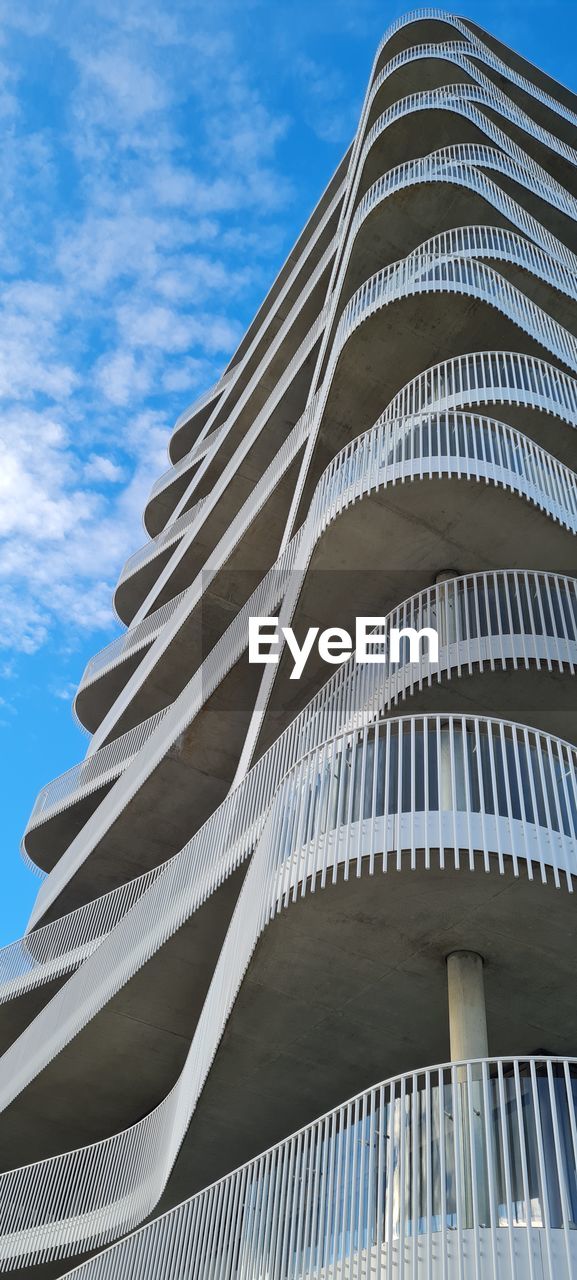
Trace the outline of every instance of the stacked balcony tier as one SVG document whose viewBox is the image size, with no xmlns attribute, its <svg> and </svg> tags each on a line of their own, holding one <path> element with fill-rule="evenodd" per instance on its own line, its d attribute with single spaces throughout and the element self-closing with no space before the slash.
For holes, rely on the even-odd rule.
<svg viewBox="0 0 577 1280">
<path fill-rule="evenodd" d="M 174 425 L 167 470 L 154 485 L 143 516 L 148 541 L 125 562 L 113 599 L 125 630 L 89 662 L 77 691 L 74 714 L 92 737 L 84 759 L 40 791 L 23 837 L 22 853 L 41 881 L 26 935 L 0 952 L 0 1268 L 22 1277 L 70 1275 L 86 1280 L 577 1280 L 577 1015 L 575 1000 L 577 833 L 577 98 L 471 23 L 429 8 L 393 22 L 377 51 L 356 135 L 226 370 Z M 314 649 L 299 681 L 285 644 L 277 665 L 248 663 L 248 618 L 270 616 L 302 638 L 309 627 L 353 627 L 359 614 L 376 617 L 374 639 L 386 647 L 394 630 L 433 628 L 439 635 L 438 662 L 423 643 L 416 662 L 408 644 L 379 664 L 341 663 L 331 673 Z M 448 1062 L 446 958 L 461 950 L 484 957 L 490 1056 Z"/>
</svg>

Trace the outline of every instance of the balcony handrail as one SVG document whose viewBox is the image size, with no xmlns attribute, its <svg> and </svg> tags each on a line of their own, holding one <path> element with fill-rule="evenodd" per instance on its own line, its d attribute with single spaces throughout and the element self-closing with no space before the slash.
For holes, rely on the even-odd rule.
<svg viewBox="0 0 577 1280">
<path fill-rule="evenodd" d="M 309 517 L 311 528 L 320 534 L 346 505 L 384 482 L 388 484 L 432 474 L 431 467 L 438 466 L 442 474 L 474 476 L 513 488 L 573 533 L 577 532 L 577 476 L 563 464 L 510 426 L 479 415 L 449 411 L 429 413 L 391 423 L 386 412 L 376 426 L 343 449 L 329 465 L 315 494 Z M 52 809 L 60 798 L 60 787 L 64 788 L 67 799 L 71 793 L 66 782 L 57 779 L 44 792 L 44 799 L 37 801 L 33 811 L 36 826 L 50 794 Z M 285 576 L 278 571 L 278 560 L 263 580 L 262 587 L 269 580 L 278 604 L 278 586 Z M 76 782 L 86 767 L 84 762 L 64 776 Z M 115 748 L 112 742 L 88 758 L 98 763 L 101 751 L 108 762 L 107 752 Z M 101 768 L 95 763 L 90 778 L 91 790 L 100 784 L 92 779 L 101 776 Z M 354 322 L 357 312 L 353 307 L 348 317 L 346 311 L 342 319 L 347 325 Z M 236 616 L 241 620 L 252 600 Z M 374 293 L 369 290 L 369 305 L 373 305 Z"/>
<path fill-rule="evenodd" d="M 406 417 L 427 410 L 457 409 L 492 400 L 503 404 L 524 404 L 532 408 L 541 408 L 551 415 L 562 419 L 573 427 L 577 427 L 577 385 L 570 375 L 539 357 L 496 349 L 452 357 L 420 373 L 394 397 L 386 412 L 387 418 Z M 188 588 L 112 641 L 89 660 L 79 684 L 79 692 L 104 673 L 157 637 L 193 588 Z M 306 418 L 305 431 L 310 430 L 310 418 Z M 276 468 L 276 458 L 268 469 Z"/>
<path fill-rule="evenodd" d="M 508 425 L 474 415 L 425 415 L 426 432 L 421 419 L 389 423 L 386 417 L 360 439 L 345 448 L 327 468 L 313 500 L 307 526 L 303 526 L 231 625 L 171 710 L 177 718 L 180 702 L 186 702 L 186 724 L 194 717 L 196 706 L 202 704 L 247 646 L 247 616 L 265 616 L 278 606 L 302 546 L 312 546 L 327 526 L 351 502 L 383 484 L 394 484 L 404 479 L 434 474 L 432 448 L 438 451 L 436 465 L 442 474 L 482 478 L 518 492 L 575 533 L 577 529 L 577 477 L 567 468 Z M 47 886 L 54 892 L 66 873 L 66 854 L 39 890 L 37 903 L 42 905 Z M 458 428 L 460 422 L 469 424 L 469 432 Z M 191 698 L 193 686 L 200 685 L 198 694 Z M 435 430 L 431 430 L 431 420 L 436 418 Z"/>
<path fill-rule="evenodd" d="M 151 540 L 129 556 L 124 565 L 117 584 L 118 587 L 163 551 L 179 540 L 182 535 L 198 516 L 207 498 L 201 498 L 188 510 L 170 524 Z"/>
<path fill-rule="evenodd" d="M 323 741 L 283 775 L 268 808 L 182 1072 L 164 1101 L 131 1128 L 90 1146 L 0 1176 L 0 1257 L 57 1256 L 81 1245 L 94 1248 L 130 1228 L 152 1210 L 166 1182 L 199 1097 L 256 943 L 272 919 L 304 894 L 351 871 L 372 875 L 381 866 L 416 868 L 434 865 L 502 874 L 507 866 L 571 887 L 577 868 L 577 748 L 558 738 L 508 721 L 474 715 L 420 715 L 381 720 Z M 4 1108 L 94 1011 L 107 984 L 114 990 L 191 914 L 193 897 L 206 894 L 207 880 L 174 858 L 138 901 L 0 1060 L 0 1102 Z"/>
<path fill-rule="evenodd" d="M 418 255 L 423 257 L 440 255 L 449 258 L 466 251 L 516 261 L 571 296 L 577 297 L 577 279 L 566 268 L 550 259 L 546 253 L 509 230 L 482 226 L 456 228 L 433 238 L 408 256 L 412 260 Z M 127 578 L 129 569 L 133 569 L 152 557 L 163 547 L 177 540 L 193 520 L 191 513 L 187 513 L 164 531 L 155 542 L 148 544 L 127 561 L 120 582 Z M 148 619 L 156 617 L 158 610 L 137 625 L 137 637 L 134 646 L 121 637 L 109 646 L 114 655 L 129 647 L 131 653 L 146 640 L 140 640 L 141 635 L 149 636 L 154 628 Z M 80 687 L 82 687 L 88 674 L 92 674 L 98 655 L 87 666 Z M 533 361 L 535 369 L 540 367 L 535 357 L 525 357 L 525 361 Z M 391 272 L 398 264 L 393 264 L 380 274 Z M 172 616 L 170 603 L 163 607 Z M 200 503 L 192 510 L 197 514 Z M 373 287 L 370 281 L 364 288 Z M 182 599 L 183 593 L 179 593 L 178 602 Z M 171 529 L 174 533 L 173 537 L 168 533 Z M 372 200 L 367 207 L 373 208 Z"/>
<path fill-rule="evenodd" d="M 567 669 L 573 674 L 577 658 L 577 581 L 562 575 L 524 570 L 501 570 L 461 576 L 425 589 L 399 605 L 387 616 L 383 635 L 394 629 L 432 627 L 438 630 L 440 643 L 439 662 L 436 678 L 473 669 L 476 663 L 480 671 L 513 665 Z M 284 755 L 286 761 L 296 760 L 327 733 L 369 722 L 372 714 L 394 708 L 404 697 L 432 682 L 433 672 L 425 654 L 416 667 L 404 654 L 398 664 L 388 663 L 383 672 L 373 668 L 360 686 L 358 670 L 353 662 L 344 663 L 270 749 L 274 756 Z M 75 967 L 79 953 L 92 948 L 125 911 L 125 885 L 90 903 L 81 917 L 75 912 L 0 950 L 0 999 L 10 999 L 51 976 L 57 963 L 62 973 Z M 146 874 L 131 883 L 134 901 L 144 891 L 148 882 Z M 240 788 L 254 787 L 254 770 Z M 73 803 L 76 797 L 70 791 L 67 803 Z"/>
<path fill-rule="evenodd" d="M 344 178 L 330 200 L 312 235 L 305 245 L 301 254 L 299 254 L 272 307 L 256 330 L 250 343 L 244 355 L 228 372 L 240 375 L 253 354 L 267 328 L 293 286 L 298 275 L 302 270 L 311 250 L 314 248 L 343 197 L 346 187 L 346 182 Z M 186 424 L 187 418 L 184 413 L 179 419 L 173 431 L 173 437 L 180 427 Z"/>
<path fill-rule="evenodd" d="M 516 1231 L 510 1280 L 526 1280 L 536 1234 L 545 1236 L 543 1280 L 570 1280 L 563 1234 L 575 1231 L 575 1193 L 569 1177 L 575 1163 L 577 1061 L 573 1058 L 530 1056 L 464 1060 L 408 1072 L 364 1090 L 163 1214 L 97 1256 L 66 1273 L 68 1280 L 113 1280 L 136 1274 L 143 1280 L 177 1280 L 184 1272 L 226 1280 L 268 1274 L 275 1258 L 283 1259 L 287 1275 L 304 1280 L 336 1276 L 335 1256 L 341 1277 L 385 1275 L 402 1280 L 406 1250 L 420 1246 L 412 1273 L 417 1280 L 436 1274 L 440 1253 L 447 1257 L 449 1240 L 453 1262 L 459 1267 L 479 1245 L 479 1232 L 487 1236 L 486 1280 L 499 1280 L 503 1272 L 493 1266 L 499 1235 L 509 1253 L 506 1233 Z M 528 1169 L 526 1150 L 549 1152 Z M 559 1187 L 559 1204 L 548 1199 L 546 1186 Z M 490 1153 L 502 1150 L 506 1162 L 498 1166 Z M 556 1138 L 551 1147 L 547 1117 Z M 548 1265 L 549 1257 L 558 1268 L 554 1276 Z M 336 1200 L 335 1187 L 341 1187 L 342 1199 Z"/>
<path fill-rule="evenodd" d="M 168 708 L 163 708 L 104 746 L 95 754 L 87 757 L 44 786 L 39 792 L 26 827 L 27 833 L 52 816 L 114 779 L 138 752 L 165 716 Z"/>
<path fill-rule="evenodd" d="M 481 58 L 484 62 L 551 110 L 570 123 L 577 126 L 577 114 L 516 69 L 497 56 L 469 26 L 466 21 L 457 16 L 452 12 L 431 5 L 412 9 L 392 21 L 387 28 L 378 46 L 368 87 L 372 87 L 379 61 L 388 41 L 402 28 L 413 23 L 425 20 L 437 20 L 451 26 L 465 38 L 472 57 Z"/>
<path fill-rule="evenodd" d="M 547 345 L 568 364 L 577 368 L 577 339 L 490 267 L 474 259 L 437 257 L 417 252 L 383 269 L 360 286 L 347 304 L 338 324 L 328 373 L 325 381 L 328 386 L 340 353 L 356 328 L 381 308 L 413 294 L 441 291 L 477 297 L 492 304 L 542 343 Z M 486 459 L 474 457 L 464 464 L 460 458 L 456 465 L 455 474 L 471 474 L 470 462 L 474 462 L 473 470 L 498 484 L 502 474 L 515 477 L 513 487 L 568 528 L 573 528 L 575 506 L 575 478 L 572 472 L 518 433 L 502 424 L 494 423 L 485 442 L 489 451 Z M 323 506 L 322 489 L 334 472 L 335 463 L 339 469 L 347 453 L 344 449 L 327 469 L 312 501 Z M 424 476 L 424 462 L 403 454 L 401 464 L 416 462 L 416 467 L 409 466 L 409 474 Z M 38 904 L 48 893 L 48 880 L 54 883 L 52 872 L 39 891 Z M 455 446 L 447 439 L 445 443 L 449 459 Z M 361 440 L 370 438 L 369 434 L 353 444 L 355 449 L 362 448 Z M 387 483 L 396 483 L 396 473 L 393 469 Z M 314 324 L 325 325 L 324 311 Z M 400 433 L 406 444 L 407 434 L 404 424 Z M 448 462 L 448 474 L 453 474 L 453 464 Z M 320 395 L 318 402 L 322 413 L 323 399 Z M 519 481 L 525 482 L 531 476 L 529 487 Z"/>
</svg>

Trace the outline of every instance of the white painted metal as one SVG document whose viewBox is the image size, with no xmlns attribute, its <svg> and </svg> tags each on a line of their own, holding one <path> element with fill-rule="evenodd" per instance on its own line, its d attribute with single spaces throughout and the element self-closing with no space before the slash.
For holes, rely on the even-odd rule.
<svg viewBox="0 0 577 1280">
<path fill-rule="evenodd" d="M 577 1208 L 575 1190 L 577 1065 L 573 1059 L 482 1059 L 443 1066 L 386 1081 L 349 1101 L 109 1249 L 66 1274 L 69 1280 L 232 1280 L 428 1280 L 572 1280 L 577 1273 Z"/>
<path fill-rule="evenodd" d="M 314 417 L 317 423 L 325 403 L 339 355 L 354 331 L 378 310 L 412 294 L 432 292 L 462 293 L 489 303 L 511 318 L 524 331 L 534 337 L 556 354 L 571 368 L 577 369 L 577 340 L 566 330 L 484 263 L 459 257 L 432 257 L 426 252 L 422 255 L 418 250 L 407 258 L 378 273 L 357 290 L 341 317 L 333 344 L 330 366 L 323 388 L 305 413 L 309 432 L 308 416 L 314 403 Z M 198 532 L 195 519 L 187 532 L 179 542 L 176 554 L 180 559 Z M 91 749 L 95 750 L 104 735 L 110 733 L 112 716 L 108 715 L 100 727 Z M 154 589 L 155 594 L 169 577 L 175 562 L 173 558 L 160 575 Z M 255 512 L 250 499 L 241 512 L 241 527 L 245 527 Z M 230 552 L 235 543 L 229 538 L 220 545 L 228 547 Z M 150 593 L 136 618 L 146 612 Z M 121 695 L 114 716 L 125 703 Z M 198 581 L 197 592 L 202 590 L 203 576 Z M 222 478 L 224 489 L 228 471 L 227 467 Z M 253 429 L 261 427 L 259 414 Z M 319 318 L 319 332 L 326 318 Z M 198 524 L 208 504 L 204 503 Z M 266 478 L 267 484 L 273 473 L 269 470 Z M 181 616 L 187 607 L 181 603 Z"/>
<path fill-rule="evenodd" d="M 577 580 L 550 574 L 538 574 L 526 571 L 501 571 L 469 575 L 437 584 L 404 602 L 387 617 L 383 635 L 410 625 L 418 629 L 429 626 L 438 630 L 440 641 L 438 670 L 432 672 L 427 653 L 423 653 L 418 664 L 410 663 L 407 649 L 402 649 L 400 662 L 361 669 L 351 660 L 338 670 L 183 850 L 206 859 L 211 849 L 225 858 L 226 874 L 252 851 L 255 836 L 282 774 L 313 747 L 342 730 L 370 724 L 375 717 L 395 707 L 414 691 L 429 687 L 433 679 L 453 678 L 476 667 L 483 669 L 531 667 L 575 671 L 577 664 Z M 162 868 L 158 868 L 59 920 L 0 950 L 0 999 L 10 999 L 60 973 L 69 972 L 122 917 Z M 75 794 L 71 787 L 68 803 L 74 802 Z"/>
<path fill-rule="evenodd" d="M 104 1141 L 0 1176 L 0 1259 L 65 1254 L 80 1244 L 101 1244 L 131 1227 L 153 1208 L 170 1172 L 258 938 L 274 916 L 300 896 L 344 876 L 431 865 L 498 874 L 507 863 L 572 891 L 577 865 L 577 749 L 553 737 L 502 721 L 451 715 L 381 720 L 328 740 L 303 757 L 280 782 L 262 827 L 182 1073 L 163 1102 L 135 1126 Z M 0 1105 L 3 1109 L 189 915 L 208 893 L 211 878 L 189 859 L 174 859 L 0 1060 Z"/>
<path fill-rule="evenodd" d="M 90 838 L 110 812 L 121 812 L 130 793 L 142 784 L 247 647 L 249 616 L 269 616 L 284 597 L 289 581 L 305 571 L 314 547 L 329 525 L 352 503 L 375 490 L 418 479 L 434 481 L 435 477 L 453 476 L 458 480 L 481 479 L 506 489 L 534 505 L 574 536 L 577 531 L 577 476 L 513 428 L 480 415 L 447 412 L 391 421 L 384 420 L 340 452 L 327 468 L 315 492 L 307 520 L 257 588 L 186 687 L 170 707 L 137 756 L 123 774 L 121 795 L 112 790 L 41 886 L 32 918 L 33 923 L 90 852 Z M 366 310 L 380 303 L 377 291 L 362 300 Z M 351 325 L 359 322 L 357 312 L 351 312 Z"/>
<path fill-rule="evenodd" d="M 552 365 L 522 353 L 481 352 L 438 363 L 399 391 L 376 424 L 331 460 L 317 487 L 307 519 L 292 537 L 292 524 L 340 354 L 360 324 L 411 295 L 460 293 L 496 308 L 570 370 L 577 370 L 577 339 L 486 261 L 511 261 L 573 300 L 577 281 L 577 257 L 548 230 L 549 209 L 577 221 L 577 200 L 507 134 L 509 124 L 573 167 L 577 152 L 564 138 L 538 124 L 488 79 L 481 67 L 503 76 L 572 127 L 577 115 L 493 54 L 461 19 L 428 8 L 392 23 L 377 54 L 346 177 L 242 357 L 178 422 L 176 432 L 201 410 L 214 405 L 190 454 L 154 486 L 153 495 L 198 464 L 161 535 L 126 563 L 124 579 L 174 542 L 174 550 L 127 633 L 88 665 L 86 684 L 140 648 L 149 650 L 104 722 L 88 759 L 43 790 L 28 826 L 36 825 L 122 773 L 41 888 L 32 920 L 38 920 L 244 651 L 249 613 L 273 613 L 295 590 L 325 529 L 349 506 L 377 488 L 449 476 L 502 486 L 530 503 L 567 529 L 569 544 L 577 529 L 577 476 L 533 440 L 484 413 L 483 401 L 539 408 L 574 426 L 577 414 L 576 381 Z M 104 1141 L 0 1176 L 0 1255 L 7 1270 L 106 1244 L 151 1213 L 166 1183 L 257 940 L 279 909 L 337 876 L 435 865 L 540 877 L 571 893 L 577 868 L 577 747 L 527 726 L 465 715 L 382 718 L 401 699 L 432 682 L 427 659 L 411 666 L 406 652 L 394 667 L 341 667 L 185 847 L 169 862 L 0 952 L 1 999 L 14 999 L 49 979 L 75 972 L 0 1060 L 0 1106 L 7 1106 L 244 859 L 249 867 L 184 1068 L 168 1097 L 138 1124 Z M 70 1274 L 88 1279 L 297 1280 L 577 1280 L 577 1065 L 571 1059 L 486 1060 L 415 1072 L 369 1090 Z M 300 449 L 307 446 L 280 556 L 180 697 L 160 714 L 99 749 L 141 678 L 202 596 L 197 584 L 153 613 L 154 603 L 304 360 L 319 345 L 306 411 L 220 542 L 209 565 L 217 573 Z M 442 680 L 473 668 L 531 666 L 574 671 L 577 660 L 577 584 L 562 576 L 508 570 L 449 579 L 401 604 L 387 619 L 387 627 L 439 625 Z M 374 209 L 397 192 L 426 181 L 465 186 L 507 219 L 513 230 L 482 225 L 448 230 L 377 273 L 348 299 L 341 297 L 346 267 Z M 427 110 L 451 112 L 481 129 L 489 144 L 460 144 L 408 162 L 385 174 L 359 199 L 364 162 L 397 121 Z M 255 387 L 324 270 L 332 274 L 322 312 L 208 496 L 191 509 L 197 487 Z M 410 94 L 389 107 L 368 130 L 369 114 L 389 76 L 424 57 L 459 65 L 474 82 Z M 339 228 L 252 378 L 244 379 L 246 364 L 328 219 L 341 206 Z M 387 41 L 410 21 L 448 22 L 461 39 L 414 45 L 381 64 Z M 501 177 L 543 200 L 543 226 L 499 185 Z"/>
<path fill-rule="evenodd" d="M 490 401 L 507 405 L 523 404 L 561 418 L 573 427 L 577 426 L 577 382 L 559 369 L 533 356 L 496 350 L 455 357 L 422 373 L 398 394 L 387 408 L 386 419 L 405 417 L 424 412 L 468 407 Z M 191 587 L 154 612 L 94 656 L 88 663 L 79 685 L 79 691 L 123 660 L 157 638 L 182 605 L 187 609 L 194 606 L 204 582 L 204 577 L 196 591 Z M 243 509 L 244 519 L 251 520 L 258 509 L 261 484 L 267 495 L 285 466 L 282 449 Z M 316 397 L 294 430 L 295 450 L 300 447 L 310 429 L 311 414 L 316 406 Z M 232 525 L 225 536 L 227 549 L 234 544 Z M 211 565 L 218 564 L 221 557 L 218 547 L 210 560 Z M 170 635 L 164 634 L 162 644 L 169 643 Z M 239 525 L 243 518 L 239 512 Z"/>
</svg>

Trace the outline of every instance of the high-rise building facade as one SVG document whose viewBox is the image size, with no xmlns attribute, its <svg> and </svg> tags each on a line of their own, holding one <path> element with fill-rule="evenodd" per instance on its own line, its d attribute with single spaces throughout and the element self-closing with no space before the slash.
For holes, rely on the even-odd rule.
<svg viewBox="0 0 577 1280">
<path fill-rule="evenodd" d="M 429 8 L 394 22 L 378 48 L 355 138 L 220 381 L 179 418 L 170 442 L 170 468 L 154 485 L 144 516 L 149 542 L 126 562 L 114 599 L 126 632 L 89 662 L 76 695 L 75 714 L 92 737 L 85 760 L 42 790 L 28 824 L 22 850 L 42 878 L 26 936 L 0 953 L 0 1267 L 16 1276 L 115 1280 L 577 1280 L 577 1250 L 577 718 L 573 678 L 577 661 L 577 447 L 577 97 L 469 22 Z M 358 617 L 372 617 L 380 662 L 340 661 L 343 644 L 313 645 L 298 679 L 282 627 L 302 642 L 309 628 L 353 630 Z M 249 661 L 250 618 L 278 626 L 277 662 Z M 416 648 L 391 636 L 408 628 L 430 633 Z"/>
</svg>

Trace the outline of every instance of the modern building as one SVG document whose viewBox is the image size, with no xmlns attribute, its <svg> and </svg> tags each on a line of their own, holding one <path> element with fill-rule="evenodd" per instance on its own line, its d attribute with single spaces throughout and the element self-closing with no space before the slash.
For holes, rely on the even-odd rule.
<svg viewBox="0 0 577 1280">
<path fill-rule="evenodd" d="M 469 22 L 437 9 L 415 10 L 389 28 L 377 52 L 356 136 L 222 377 L 175 425 L 168 470 L 154 485 L 144 516 L 149 542 L 126 562 L 114 599 L 126 632 L 88 663 L 74 709 L 92 738 L 84 761 L 42 789 L 22 845 L 42 879 L 26 936 L 0 953 L 0 1267 L 18 1276 L 118 1280 L 571 1280 L 577 1278 L 577 757 L 577 474 L 577 97 Z M 297 681 L 286 643 L 275 665 L 248 661 L 248 618 L 272 616 L 302 639 L 309 626 L 352 628 L 363 615 L 386 618 L 378 636 L 409 626 L 438 632 L 438 663 L 425 643 L 384 662 L 327 664 L 315 649 Z"/>
</svg>

